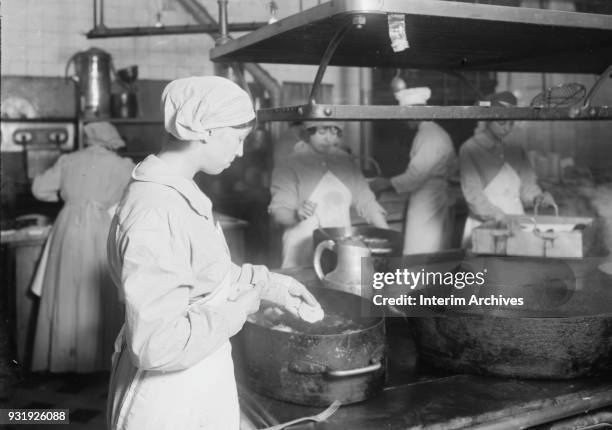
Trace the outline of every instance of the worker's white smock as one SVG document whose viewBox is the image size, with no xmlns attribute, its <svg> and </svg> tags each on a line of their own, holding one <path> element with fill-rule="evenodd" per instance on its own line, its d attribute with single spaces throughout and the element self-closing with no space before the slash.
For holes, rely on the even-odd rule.
<svg viewBox="0 0 612 430">
<path fill-rule="evenodd" d="M 239 426 L 239 409 L 229 340 L 244 324 L 247 315 L 229 299 L 241 283 L 251 283 L 262 277 L 267 277 L 267 268 L 245 264 L 241 268 L 232 263 L 225 239 L 212 214 L 212 204 L 193 182 L 172 171 L 168 165 L 155 156 L 149 156 L 133 170 L 133 179 L 114 217 L 109 237 L 109 260 L 113 277 L 125 302 L 126 322 L 117 341 L 110 386 L 108 408 L 109 429 L 211 429 L 236 430 Z"/>
<path fill-rule="evenodd" d="M 354 207 L 359 215 L 369 220 L 375 218 L 375 214 L 385 213 L 384 209 L 378 204 L 363 175 L 349 154 L 339 149 L 327 154 L 318 153 L 306 142 L 298 142 L 292 155 L 278 162 L 273 171 L 271 183 L 272 197 L 268 212 L 272 212 L 277 208 L 285 208 L 295 212 L 305 200 L 312 200 L 317 206 L 314 215 L 286 229 L 283 235 L 282 267 L 312 266 L 313 244 L 312 234 L 315 229 L 321 227 L 350 227 L 350 207 Z"/>
<path fill-rule="evenodd" d="M 92 145 L 84 149 L 61 156 L 53 166 L 34 179 L 32 186 L 33 196 L 44 201 L 58 201 L 60 196 L 64 204 L 55 221 L 52 232 L 45 247 L 45 252 L 37 270 L 32 289 L 41 297 L 37 317 L 32 356 L 32 371 L 87 372 L 105 371 L 109 369 L 114 340 L 122 324 L 123 312 L 108 272 L 106 252 L 107 238 L 111 220 L 107 210 L 119 201 L 130 179 L 133 163 L 100 145 Z"/>
<path fill-rule="evenodd" d="M 461 186 L 470 212 L 463 233 L 462 246 L 468 247 L 473 229 L 485 221 L 491 221 L 504 214 L 523 214 L 525 206 L 531 205 L 535 197 L 543 191 L 537 184 L 535 174 L 522 148 L 516 145 L 501 144 L 486 133 L 478 133 L 462 145 L 459 154 L 460 158 Z"/>
<path fill-rule="evenodd" d="M 451 223 L 449 217 L 449 207 L 448 178 L 452 176 L 457 167 L 457 159 L 451 139 L 444 129 L 433 122 L 421 122 L 412 143 L 410 154 L 410 162 L 405 172 L 391 179 L 391 184 L 397 193 L 410 193 L 410 197 L 404 231 L 404 255 L 436 252 L 448 246 L 451 228 Z"/>
</svg>

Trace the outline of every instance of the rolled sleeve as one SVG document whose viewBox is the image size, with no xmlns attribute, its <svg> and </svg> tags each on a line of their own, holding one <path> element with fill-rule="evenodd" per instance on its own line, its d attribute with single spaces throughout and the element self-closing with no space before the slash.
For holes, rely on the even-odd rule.
<svg viewBox="0 0 612 430">
<path fill-rule="evenodd" d="M 215 305 L 207 303 L 189 303 L 189 292 L 195 281 L 191 271 L 188 245 L 178 223 L 173 223 L 166 214 L 151 211 L 141 216 L 134 229 L 123 235 L 118 242 L 123 262 L 121 281 L 126 307 L 127 340 L 134 364 L 141 369 L 166 371 L 185 369 L 207 357 L 241 328 L 247 315 L 230 301 Z M 232 267 L 228 264 L 228 273 Z"/>
<path fill-rule="evenodd" d="M 33 181 L 31 189 L 33 196 L 39 200 L 49 202 L 55 202 L 59 201 L 58 193 L 61 186 L 62 171 L 67 157 L 63 155 L 57 160 L 55 164 L 40 175 L 36 176 Z"/>
<path fill-rule="evenodd" d="M 400 194 L 413 192 L 423 186 L 426 181 L 432 177 L 432 172 L 439 171 L 439 166 L 448 162 L 447 157 L 443 149 L 443 145 L 433 138 L 426 143 L 422 138 L 412 143 L 418 146 L 412 157 L 405 172 L 401 174 L 391 178 L 391 183 L 396 192 Z"/>
</svg>

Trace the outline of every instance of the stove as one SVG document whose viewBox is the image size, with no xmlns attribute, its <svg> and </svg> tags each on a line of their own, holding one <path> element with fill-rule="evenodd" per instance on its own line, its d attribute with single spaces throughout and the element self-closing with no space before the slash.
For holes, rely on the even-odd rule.
<svg viewBox="0 0 612 430">
<path fill-rule="evenodd" d="M 37 175 L 43 172 L 52 165 L 62 153 L 73 151 L 76 147 L 75 130 L 75 123 L 69 120 L 47 120 L 43 119 L 17 120 L 11 120 L 1 119 L 0 124 L 1 139 L 0 148 L 2 156 L 11 159 L 13 164 L 20 164 L 27 173 L 27 180 L 31 180 Z"/>
</svg>

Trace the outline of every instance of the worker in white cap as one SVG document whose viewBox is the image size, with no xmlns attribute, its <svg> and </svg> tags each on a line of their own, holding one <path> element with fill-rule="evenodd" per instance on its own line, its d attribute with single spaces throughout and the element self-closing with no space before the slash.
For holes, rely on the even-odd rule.
<svg viewBox="0 0 612 430">
<path fill-rule="evenodd" d="M 538 185 L 535 173 L 522 146 L 506 144 L 505 139 L 514 128 L 514 121 L 510 120 L 480 122 L 474 135 L 461 146 L 459 153 L 461 180 L 461 185 L 469 210 L 469 215 L 465 225 L 462 244 L 465 248 L 470 246 L 472 230 L 483 222 L 497 222 L 512 226 L 511 216 L 524 214 L 524 207 L 531 207 L 536 204 L 547 206 L 554 205 L 555 201 L 551 194 L 543 191 Z M 517 98 L 509 90 L 486 96 L 484 101 L 495 107 L 513 107 L 517 105 Z"/>
<path fill-rule="evenodd" d="M 109 277 L 106 255 L 107 238 L 111 220 L 107 210 L 119 201 L 129 181 L 134 164 L 129 158 L 123 158 L 115 152 L 126 145 L 113 125 L 107 122 L 94 122 L 84 126 L 85 148 L 60 156 L 56 163 L 42 174 L 33 178 L 32 193 L 38 200 L 57 203 L 62 198 L 64 205 L 55 221 L 52 232 L 47 242 L 31 287 L 33 293 L 41 297 L 37 319 L 32 358 L 32 371 L 71 372 L 83 373 L 109 370 L 114 340 L 121 326 L 123 318 L 116 291 Z"/>
<path fill-rule="evenodd" d="M 449 216 L 450 201 L 448 191 L 448 181 L 457 169 L 457 159 L 451 138 L 443 128 L 431 121 L 410 122 L 418 127 L 410 152 L 410 161 L 404 173 L 391 178 L 377 178 L 369 184 L 376 193 L 392 188 L 396 193 L 409 195 L 409 204 L 405 220 L 403 255 L 437 252 L 449 246 L 452 225 Z M 431 94 L 429 87 L 402 88 L 393 93 L 400 106 L 425 105 Z"/>
<path fill-rule="evenodd" d="M 271 200 L 269 211 L 275 221 L 284 227 L 282 251 L 282 267 L 312 266 L 313 262 L 313 231 L 320 227 L 351 227 L 350 208 L 354 208 L 358 214 L 377 227 L 388 228 L 384 210 L 377 202 L 354 158 L 348 154 L 342 144 L 342 124 L 335 121 L 309 121 L 304 123 L 303 138 L 295 144 L 293 154 L 283 160 L 279 160 L 274 167 L 271 183 Z"/>
<path fill-rule="evenodd" d="M 115 344 L 108 405 L 108 428 L 113 429 L 239 429 L 240 415 L 229 338 L 240 330 L 248 315 L 259 310 L 260 299 L 270 301 L 305 319 L 322 319 L 322 310 L 314 297 L 302 284 L 287 276 L 271 273 L 263 266 L 233 264 L 222 231 L 213 216 L 211 200 L 194 184 L 193 177 L 198 171 L 215 176 L 227 168 L 235 158 L 242 155 L 244 141 L 254 125 L 255 115 L 249 95 L 231 81 L 220 77 L 209 76 L 178 79 L 167 85 L 161 99 L 165 127 L 170 136 L 159 154 L 149 156 L 134 168 L 131 182 L 114 216 L 109 236 L 108 255 L 112 275 L 126 307 L 126 321 Z M 302 312 L 305 308 L 318 312 Z"/>
</svg>

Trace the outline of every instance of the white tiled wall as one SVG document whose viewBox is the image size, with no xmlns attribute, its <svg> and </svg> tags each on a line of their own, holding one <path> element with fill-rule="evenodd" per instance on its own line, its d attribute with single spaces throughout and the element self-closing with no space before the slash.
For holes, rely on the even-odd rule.
<svg viewBox="0 0 612 430">
<path fill-rule="evenodd" d="M 95 46 L 111 53 L 116 69 L 135 64 L 139 66 L 139 77 L 146 79 L 170 79 L 197 74 L 212 74 L 213 67 L 208 57 L 208 52 L 213 45 L 213 39 L 206 34 L 95 39 L 87 39 L 84 34 L 93 28 L 93 0 L 2 0 L 0 6 L 2 18 L 1 35 L 2 51 L 1 74 L 6 75 L 63 76 L 66 63 L 73 53 Z M 150 26 L 155 24 L 157 11 L 162 10 L 162 22 L 167 25 L 195 24 L 194 19 L 173 0 L 105 0 L 104 20 L 107 27 Z M 269 17 L 268 0 L 229 0 L 229 22 L 267 21 Z M 286 80 L 312 82 L 317 68 L 302 66 L 265 65 L 266 69 L 280 82 Z M 304 9 L 316 5 L 319 0 L 277 0 L 279 18 L 298 11 L 301 3 Z M 323 82 L 335 84 L 341 78 L 338 70 L 330 67 Z M 217 17 L 217 0 L 199 0 L 213 16 Z"/>
</svg>

